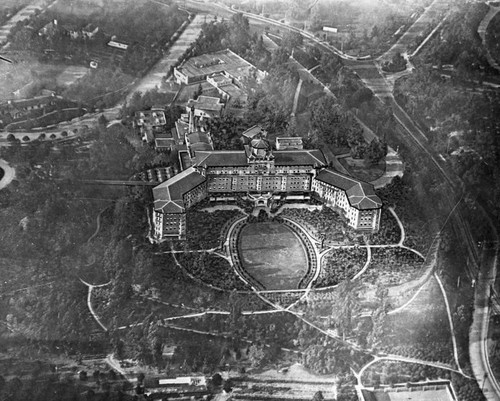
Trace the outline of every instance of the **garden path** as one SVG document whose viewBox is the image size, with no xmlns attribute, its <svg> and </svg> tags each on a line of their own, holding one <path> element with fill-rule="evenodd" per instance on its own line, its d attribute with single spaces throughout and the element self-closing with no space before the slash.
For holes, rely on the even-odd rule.
<svg viewBox="0 0 500 401">
<path fill-rule="evenodd" d="M 86 282 L 80 278 L 80 280 L 84 285 L 88 286 L 87 304 L 88 308 L 94 319 L 105 332 L 109 331 L 108 330 L 106 326 L 104 325 L 95 311 L 92 304 L 92 293 L 94 288 L 103 287 L 109 285 L 111 282 L 106 283 L 98 285 L 93 285 Z"/>
<path fill-rule="evenodd" d="M 446 308 L 448 320 L 449 321 L 451 337 L 452 339 L 454 358 L 459 371 L 463 373 L 462 369 L 459 362 L 457 342 L 456 339 L 454 327 L 450 306 L 448 300 L 445 289 L 437 273 L 435 271 L 434 275 L 440 288 Z"/>
</svg>

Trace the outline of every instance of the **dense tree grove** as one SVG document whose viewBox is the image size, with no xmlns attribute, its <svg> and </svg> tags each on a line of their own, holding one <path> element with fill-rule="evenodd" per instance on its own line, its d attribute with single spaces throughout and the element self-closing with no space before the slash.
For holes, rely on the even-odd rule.
<svg viewBox="0 0 500 401">
<path fill-rule="evenodd" d="M 365 144 L 362 132 L 362 128 L 350 112 L 345 110 L 331 97 L 324 96 L 316 101 L 311 111 L 311 126 L 313 131 L 320 140 L 320 141 L 328 144 L 332 144 L 335 148 L 350 148 L 352 156 L 363 157 L 365 153 Z"/>
<path fill-rule="evenodd" d="M 421 67 L 414 74 L 399 82 L 395 90 L 396 97 L 405 108 L 426 130 L 428 135 L 438 152 L 450 154 L 452 165 L 455 171 L 471 189 L 476 191 L 496 205 L 500 191 L 500 176 L 498 155 L 497 151 L 500 126 L 499 96 L 496 92 L 483 91 L 477 93 L 461 90 L 451 81 L 443 82 L 437 73 L 430 69 Z M 494 189 L 484 192 L 485 187 Z"/>
<path fill-rule="evenodd" d="M 266 70 L 271 57 L 270 53 L 265 49 L 262 38 L 251 34 L 248 18 L 239 13 L 232 16 L 230 20 L 224 21 L 213 21 L 209 23 L 205 23 L 202 28 L 202 35 L 195 41 L 192 52 L 193 56 L 206 53 L 214 52 L 228 48 L 248 60 L 258 68 Z"/>
<path fill-rule="evenodd" d="M 481 43 L 481 40 L 477 31 L 479 24 L 488 11 L 488 5 L 483 3 L 459 2 L 453 10 L 451 14 L 445 21 L 443 27 L 440 31 L 440 35 L 435 36 L 426 47 L 421 57 L 425 63 L 430 63 L 440 67 L 447 64 L 453 65 L 458 75 L 464 78 L 470 78 L 476 75 L 482 75 L 486 72 L 493 72 L 486 59 L 485 50 Z"/>
<path fill-rule="evenodd" d="M 42 59 L 53 58 L 57 60 L 69 60 L 73 63 L 87 65 L 92 60 L 98 60 L 103 65 L 121 68 L 126 73 L 133 75 L 140 75 L 155 61 L 161 56 L 161 48 L 170 38 L 186 19 L 186 14 L 180 11 L 176 6 L 169 2 L 162 4 L 148 2 L 146 3 L 135 3 L 125 8 L 107 7 L 84 17 L 74 12 L 65 5 L 59 4 L 43 13 L 36 13 L 27 20 L 19 22 L 10 32 L 9 38 L 12 48 L 19 50 L 28 50 L 34 52 Z M 107 44 L 111 38 L 124 41 L 130 46 L 123 54 L 114 52 Z M 99 29 L 92 38 L 81 36 L 76 37 L 73 33 L 82 29 L 91 23 Z M 57 21 L 55 27 L 43 30 L 49 23 Z M 46 49 L 53 49 L 48 53 L 43 51 Z"/>
</svg>

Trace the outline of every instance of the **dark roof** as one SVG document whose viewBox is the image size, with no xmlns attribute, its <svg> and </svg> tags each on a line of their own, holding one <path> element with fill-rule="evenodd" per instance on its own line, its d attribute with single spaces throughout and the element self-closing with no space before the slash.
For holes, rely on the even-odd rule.
<svg viewBox="0 0 500 401">
<path fill-rule="evenodd" d="M 210 144 L 211 142 L 209 137 L 206 133 L 199 131 L 191 133 L 187 135 L 187 137 L 191 145 L 198 144 L 196 143 L 201 143 Z"/>
<path fill-rule="evenodd" d="M 174 132 L 171 130 L 165 130 L 161 132 L 155 132 L 154 135 L 156 139 L 169 139 L 174 140 Z"/>
<path fill-rule="evenodd" d="M 268 142 L 263 139 L 260 139 L 256 138 L 251 141 L 251 144 L 252 148 L 257 149 L 269 149 L 270 146 L 269 146 Z"/>
<path fill-rule="evenodd" d="M 160 148 L 165 147 L 171 147 L 173 143 L 175 143 L 172 139 L 166 138 L 157 138 L 159 137 L 155 138 L 155 146 Z"/>
<path fill-rule="evenodd" d="M 224 106 L 224 104 L 220 102 L 220 99 L 216 97 L 203 96 L 199 96 L 196 100 L 190 98 L 186 106 L 189 108 L 193 107 L 199 110 L 220 111 Z"/>
<path fill-rule="evenodd" d="M 185 211 L 183 196 L 186 193 L 204 182 L 205 182 L 205 177 L 200 174 L 192 167 L 191 167 L 153 188 L 154 206 L 155 210 L 165 213 L 184 213 Z"/>
<path fill-rule="evenodd" d="M 243 166 L 247 165 L 247 159 L 246 155 L 244 151 L 226 151 L 223 150 L 219 151 L 200 151 L 196 152 L 196 160 L 195 164 L 197 165 L 211 167 L 236 166 Z"/>
<path fill-rule="evenodd" d="M 313 149 L 315 150 L 292 150 L 274 151 L 273 154 L 275 158 L 275 165 L 309 165 L 321 167 L 322 166 L 326 166 L 327 164 L 326 160 L 321 150 Z"/>
<path fill-rule="evenodd" d="M 263 137 L 267 136 L 267 131 L 265 131 L 262 127 L 258 125 L 254 125 L 242 133 L 242 136 L 252 139 L 257 135 L 261 134 Z"/>
<path fill-rule="evenodd" d="M 363 182 L 342 174 L 332 169 L 326 168 L 319 172 L 315 179 L 326 183 L 343 190 L 346 192 L 350 205 L 360 210 L 376 209 L 381 207 L 382 203 L 380 199 L 375 193 L 373 185 Z"/>
<path fill-rule="evenodd" d="M 253 70 L 256 68 L 247 61 L 230 50 L 228 49 L 216 52 L 202 55 L 190 58 L 183 62 L 181 66 L 177 67 L 177 70 L 189 77 L 193 77 L 218 73 L 226 71 L 232 75 L 238 75 L 243 72 L 246 76 L 248 70 Z"/>
<path fill-rule="evenodd" d="M 299 165 L 308 165 L 321 167 L 327 164 L 323 154 L 320 150 L 288 150 L 284 151 L 273 151 L 274 161 L 276 166 Z M 221 150 L 217 151 L 197 152 L 196 157 L 196 165 L 211 167 L 236 166 L 244 166 L 248 164 L 247 157 L 245 151 L 229 151 Z"/>
<path fill-rule="evenodd" d="M 213 147 L 210 145 L 211 144 L 198 142 L 191 145 L 190 144 L 190 149 L 194 150 L 195 152 L 204 151 L 208 151 L 213 150 Z"/>
</svg>

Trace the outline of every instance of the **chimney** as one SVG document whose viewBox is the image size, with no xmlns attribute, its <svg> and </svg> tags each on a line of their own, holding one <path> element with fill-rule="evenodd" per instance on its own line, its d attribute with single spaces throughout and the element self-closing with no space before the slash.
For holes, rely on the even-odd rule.
<svg viewBox="0 0 500 401">
<path fill-rule="evenodd" d="M 189 133 L 193 133 L 195 131 L 194 120 L 194 112 L 195 110 L 193 105 L 189 113 Z"/>
</svg>

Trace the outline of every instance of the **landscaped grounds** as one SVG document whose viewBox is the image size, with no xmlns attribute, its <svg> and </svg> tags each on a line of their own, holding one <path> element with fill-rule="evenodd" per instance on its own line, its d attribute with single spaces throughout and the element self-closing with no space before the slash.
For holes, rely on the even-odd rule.
<svg viewBox="0 0 500 401">
<path fill-rule="evenodd" d="M 292 230 L 283 224 L 272 222 L 250 224 L 244 227 L 241 232 L 239 248 L 244 269 L 256 280 L 269 290 L 293 289 L 298 287 L 300 281 L 307 272 L 307 254 L 301 241 Z"/>
</svg>

